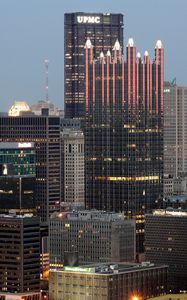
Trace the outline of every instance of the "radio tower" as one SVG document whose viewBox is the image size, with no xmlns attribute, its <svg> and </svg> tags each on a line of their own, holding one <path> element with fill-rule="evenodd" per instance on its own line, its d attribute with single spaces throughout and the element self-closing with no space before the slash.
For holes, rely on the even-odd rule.
<svg viewBox="0 0 187 300">
<path fill-rule="evenodd" d="M 50 60 L 46 59 L 44 60 L 45 70 L 45 99 L 48 104 L 49 102 L 49 95 L 48 88 L 49 90 L 48 81 L 48 75 L 49 61 Z"/>
</svg>

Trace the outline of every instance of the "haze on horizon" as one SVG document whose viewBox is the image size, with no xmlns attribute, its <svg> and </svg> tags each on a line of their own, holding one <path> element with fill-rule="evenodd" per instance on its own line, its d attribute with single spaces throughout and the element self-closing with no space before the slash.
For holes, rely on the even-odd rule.
<svg viewBox="0 0 187 300">
<path fill-rule="evenodd" d="M 186 23 L 187 0 L 181 0 L 177 1 L 171 0 L 116 0 L 115 2 L 103 0 L 102 2 L 98 0 L 89 1 L 83 0 L 70 0 L 66 1 L 60 0 L 34 0 L 30 1 L 18 0 L 1 0 L 0 7 L 0 35 L 1 39 L 0 58 L 0 111 L 7 111 L 15 100 L 20 101 L 26 101 L 29 105 L 45 98 L 45 74 L 44 59 L 49 59 L 49 99 L 59 107 L 63 108 L 64 90 L 64 64 L 63 66 L 64 54 L 63 50 L 64 44 L 64 12 L 71 12 L 80 11 L 89 12 L 120 12 L 124 14 L 124 30 L 125 46 L 129 37 L 133 37 L 138 51 L 143 55 L 147 49 L 152 59 L 154 56 L 154 49 L 156 40 L 161 39 L 165 49 L 165 80 L 172 81 L 175 76 L 179 85 L 187 85 L 187 61 L 186 56 L 187 52 Z"/>
</svg>

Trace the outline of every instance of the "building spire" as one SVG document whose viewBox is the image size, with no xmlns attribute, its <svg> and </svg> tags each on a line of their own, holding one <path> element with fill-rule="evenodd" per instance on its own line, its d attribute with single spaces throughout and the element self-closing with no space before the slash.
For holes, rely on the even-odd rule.
<svg viewBox="0 0 187 300">
<path fill-rule="evenodd" d="M 128 41 L 127 47 L 134 47 L 135 46 L 134 41 L 132 37 L 130 37 Z"/>
<path fill-rule="evenodd" d="M 120 43 L 119 43 L 118 39 L 117 39 L 114 45 L 113 50 L 115 50 L 120 51 L 121 49 Z"/>
<path fill-rule="evenodd" d="M 157 40 L 155 47 L 156 48 L 160 49 L 163 48 L 163 45 L 161 40 Z"/>
<path fill-rule="evenodd" d="M 89 48 L 87 49 L 93 48 L 92 44 L 90 39 L 88 38 L 85 44 L 85 48 Z"/>
</svg>

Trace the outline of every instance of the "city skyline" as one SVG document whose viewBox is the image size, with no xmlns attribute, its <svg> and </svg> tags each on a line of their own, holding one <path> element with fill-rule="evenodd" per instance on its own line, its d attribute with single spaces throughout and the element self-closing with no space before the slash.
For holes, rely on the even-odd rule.
<svg viewBox="0 0 187 300">
<path fill-rule="evenodd" d="M 64 81 L 63 50 L 64 42 L 63 38 L 64 26 L 64 13 L 77 11 L 92 12 L 120 12 L 124 14 L 124 33 L 125 41 L 124 46 L 126 46 L 129 37 L 133 37 L 138 50 L 143 55 L 146 49 L 152 57 L 153 53 L 152 49 L 157 39 L 161 39 L 166 50 L 165 61 L 165 80 L 171 80 L 176 76 L 178 85 L 186 85 L 187 63 L 184 59 L 187 48 L 187 42 L 181 37 L 185 36 L 185 11 L 187 7 L 186 1 L 181 0 L 180 5 L 167 0 L 164 3 L 159 0 L 158 2 L 145 0 L 143 4 L 138 1 L 126 1 L 118 0 L 115 4 L 108 2 L 107 5 L 98 1 L 89 4 L 84 1 L 80 1 L 76 3 L 72 0 L 68 1 L 68 4 L 58 0 L 53 1 L 47 0 L 48 1 L 41 0 L 39 4 L 34 0 L 30 3 L 19 0 L 15 2 L 10 0 L 1 2 L 0 17 L 1 52 L 0 61 L 1 66 L 0 77 L 0 98 L 1 100 L 0 111 L 7 111 L 15 100 L 26 101 L 31 105 L 41 99 L 45 99 L 45 71 L 44 60 L 49 58 L 49 99 L 56 105 L 62 108 L 64 97 Z"/>
</svg>

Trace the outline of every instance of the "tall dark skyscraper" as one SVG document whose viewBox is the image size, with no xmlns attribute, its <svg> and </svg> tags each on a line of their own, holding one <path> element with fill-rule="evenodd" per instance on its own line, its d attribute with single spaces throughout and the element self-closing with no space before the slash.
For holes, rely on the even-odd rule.
<svg viewBox="0 0 187 300">
<path fill-rule="evenodd" d="M 155 48 L 155 58 L 152 63 L 146 50 L 142 60 L 139 53 L 136 56 L 136 49 L 132 37 L 128 42 L 126 50 L 126 62 L 124 59 L 118 39 L 113 48 L 113 54 L 109 51 L 106 53 L 101 52 L 98 60 L 94 60 L 94 48 L 90 40 L 87 40 L 85 48 L 86 72 L 85 77 L 86 85 L 85 98 L 86 102 L 87 122 L 85 133 L 86 167 L 86 195 L 87 207 L 116 212 L 123 211 L 126 216 L 136 218 L 138 239 L 137 238 L 138 251 L 143 251 L 144 223 L 144 214 L 152 210 L 155 206 L 155 202 L 162 194 L 163 156 L 162 121 L 163 111 L 163 49 L 161 41 L 157 41 Z"/>
<path fill-rule="evenodd" d="M 26 115 L 22 116 L 0 117 L 0 142 L 6 142 L 6 144 L 14 142 L 19 143 L 33 143 L 36 156 L 36 197 L 36 206 L 38 213 L 41 218 L 42 222 L 47 222 L 51 214 L 55 211 L 60 211 L 60 196 L 61 198 L 60 183 L 61 170 L 60 163 L 60 117 L 44 116 Z"/>
<path fill-rule="evenodd" d="M 39 217 L 29 217 L 9 215 L 0 215 L 0 290 L 0 299 L 21 299 L 40 300 L 40 221 Z M 23 294 L 21 298 L 21 294 Z"/>
<path fill-rule="evenodd" d="M 123 49 L 123 14 L 116 14 L 86 13 L 78 12 L 76 13 L 66 13 L 65 16 L 64 51 L 65 79 L 65 116 L 68 118 L 76 117 L 81 118 L 85 117 L 85 71 L 84 62 L 85 64 L 84 48 L 87 38 L 91 39 L 93 45 L 94 57 L 98 57 L 101 51 L 111 50 L 117 38 L 118 39 Z"/>
</svg>

